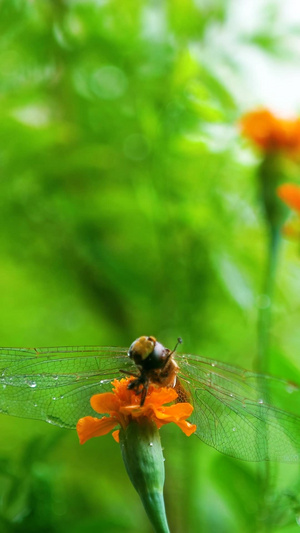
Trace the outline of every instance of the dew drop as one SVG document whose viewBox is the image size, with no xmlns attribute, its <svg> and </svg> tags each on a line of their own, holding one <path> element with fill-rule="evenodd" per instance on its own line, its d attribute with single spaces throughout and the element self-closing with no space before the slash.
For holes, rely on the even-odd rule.
<svg viewBox="0 0 300 533">
<path fill-rule="evenodd" d="M 215 363 L 212 363 L 211 366 L 214 367 L 215 367 Z"/>
<path fill-rule="evenodd" d="M 6 388 L 6 384 L 3 384 L 2 388 L 3 387 L 4 390 Z"/>
<path fill-rule="evenodd" d="M 28 382 L 29 387 L 34 388 L 37 386 L 36 382 Z"/>
<path fill-rule="evenodd" d="M 259 404 L 263 404 L 264 403 L 263 399 L 259 399 L 258 402 Z"/>
<path fill-rule="evenodd" d="M 57 419 L 55 417 L 47 416 L 46 421 L 48 423 L 52 424 L 57 425 Z"/>
<path fill-rule="evenodd" d="M 236 431 L 236 428 L 234 427 L 233 426 L 232 431 Z"/>
<path fill-rule="evenodd" d="M 153 443 L 151 441 L 149 445 L 152 447 L 153 445 Z"/>
</svg>

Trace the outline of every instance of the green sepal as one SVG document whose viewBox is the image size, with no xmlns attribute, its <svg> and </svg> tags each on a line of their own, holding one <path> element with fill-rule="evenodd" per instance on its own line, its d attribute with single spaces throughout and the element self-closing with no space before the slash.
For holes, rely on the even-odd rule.
<svg viewBox="0 0 300 533">
<path fill-rule="evenodd" d="M 169 529 L 166 516 L 163 494 L 163 488 L 165 476 L 164 461 L 160 439 L 159 432 L 155 424 L 146 418 L 142 421 L 137 422 L 133 421 L 124 429 L 121 429 L 119 434 L 121 451 L 125 466 L 130 479 L 141 499 L 147 514 L 154 528 L 156 533 L 169 533 Z"/>
</svg>

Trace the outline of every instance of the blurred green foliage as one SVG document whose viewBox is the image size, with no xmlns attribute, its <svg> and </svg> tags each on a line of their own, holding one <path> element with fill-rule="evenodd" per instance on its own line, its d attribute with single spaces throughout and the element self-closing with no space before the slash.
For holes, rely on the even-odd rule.
<svg viewBox="0 0 300 533">
<path fill-rule="evenodd" d="M 0 0 L 0 140 L 0 236 L 1 346 L 101 344 L 128 346 L 140 334 L 153 334 L 171 348 L 180 334 L 184 340 L 184 351 L 194 352 L 251 368 L 256 355 L 256 328 L 266 256 L 265 227 L 255 177 L 258 159 L 238 136 L 236 124 L 243 109 L 238 93 L 244 90 L 245 80 L 237 58 L 218 42 L 218 35 L 229 34 L 238 52 L 243 45 L 285 58 L 285 35 L 277 38 L 278 2 L 264 2 L 265 14 L 251 34 L 240 34 L 231 21 L 236 1 L 68 1 Z M 40 423 L 1 416 L 0 467 L 0 526 L 2 532 L 151 532 L 142 507 L 126 476 L 117 446 L 109 435 L 80 447 L 75 434 Z M 239 462 L 220 455 L 191 436 L 190 440 L 171 427 L 161 430 L 166 459 L 166 502 L 172 533 L 259 531 L 256 466 Z M 299 382 L 299 261 L 295 245 L 284 243 L 281 250 L 271 341 L 271 372 Z M 277 467 L 275 499 L 264 518 L 274 529 L 292 533 L 300 521 L 300 503 L 297 494 L 297 467 Z"/>
</svg>

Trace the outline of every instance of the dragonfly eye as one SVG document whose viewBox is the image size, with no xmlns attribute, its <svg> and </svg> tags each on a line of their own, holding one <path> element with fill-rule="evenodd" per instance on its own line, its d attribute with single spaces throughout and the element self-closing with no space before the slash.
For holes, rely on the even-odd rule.
<svg viewBox="0 0 300 533">
<path fill-rule="evenodd" d="M 164 347 L 161 343 L 157 342 L 155 338 L 151 336 L 148 337 L 144 336 L 135 340 L 131 345 L 128 352 L 129 357 L 134 360 L 135 364 L 141 366 L 144 370 L 153 369 L 157 369 L 163 367 L 167 356 L 169 354 L 169 350 Z"/>
<path fill-rule="evenodd" d="M 156 369 L 161 368 L 164 366 L 166 358 L 169 354 L 169 350 L 164 347 L 161 343 L 157 342 L 156 342 L 153 350 L 144 361 L 143 364 L 143 368 L 148 369 Z"/>
</svg>

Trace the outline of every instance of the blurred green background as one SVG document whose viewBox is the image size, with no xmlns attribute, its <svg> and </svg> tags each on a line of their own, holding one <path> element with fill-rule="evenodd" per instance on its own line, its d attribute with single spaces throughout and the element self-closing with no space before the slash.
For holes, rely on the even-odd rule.
<svg viewBox="0 0 300 533">
<path fill-rule="evenodd" d="M 219 0 L 128 0 L 46 1 L 4 0 L 0 2 L 0 193 L 1 213 L 0 236 L 0 329 L 2 346 L 45 346 L 91 344 L 128 346 L 138 335 L 152 335 L 171 348 L 179 335 L 184 339 L 182 350 L 253 368 L 257 347 L 257 314 L 264 300 L 261 296 L 267 250 L 265 225 L 255 176 L 259 157 L 239 135 L 237 124 L 242 112 L 263 103 L 278 112 L 298 112 L 300 95 L 295 82 L 300 52 L 300 9 L 294 2 Z M 0 460 L 0 532 L 117 532 L 147 533 L 152 531 L 137 496 L 124 471 L 119 449 L 110 435 L 79 445 L 76 433 L 31 420 L 22 420 L 1 415 Z M 259 531 L 260 501 L 257 492 L 257 466 L 225 457 L 193 437 L 188 439 L 173 427 L 160 430 L 166 459 L 166 506 L 172 533 Z M 282 242 L 272 326 L 270 372 L 299 382 L 299 251 L 295 243 Z M 270 530 L 292 533 L 299 530 L 298 466 L 283 466 L 272 472 L 273 498 L 263 518 Z"/>
</svg>

